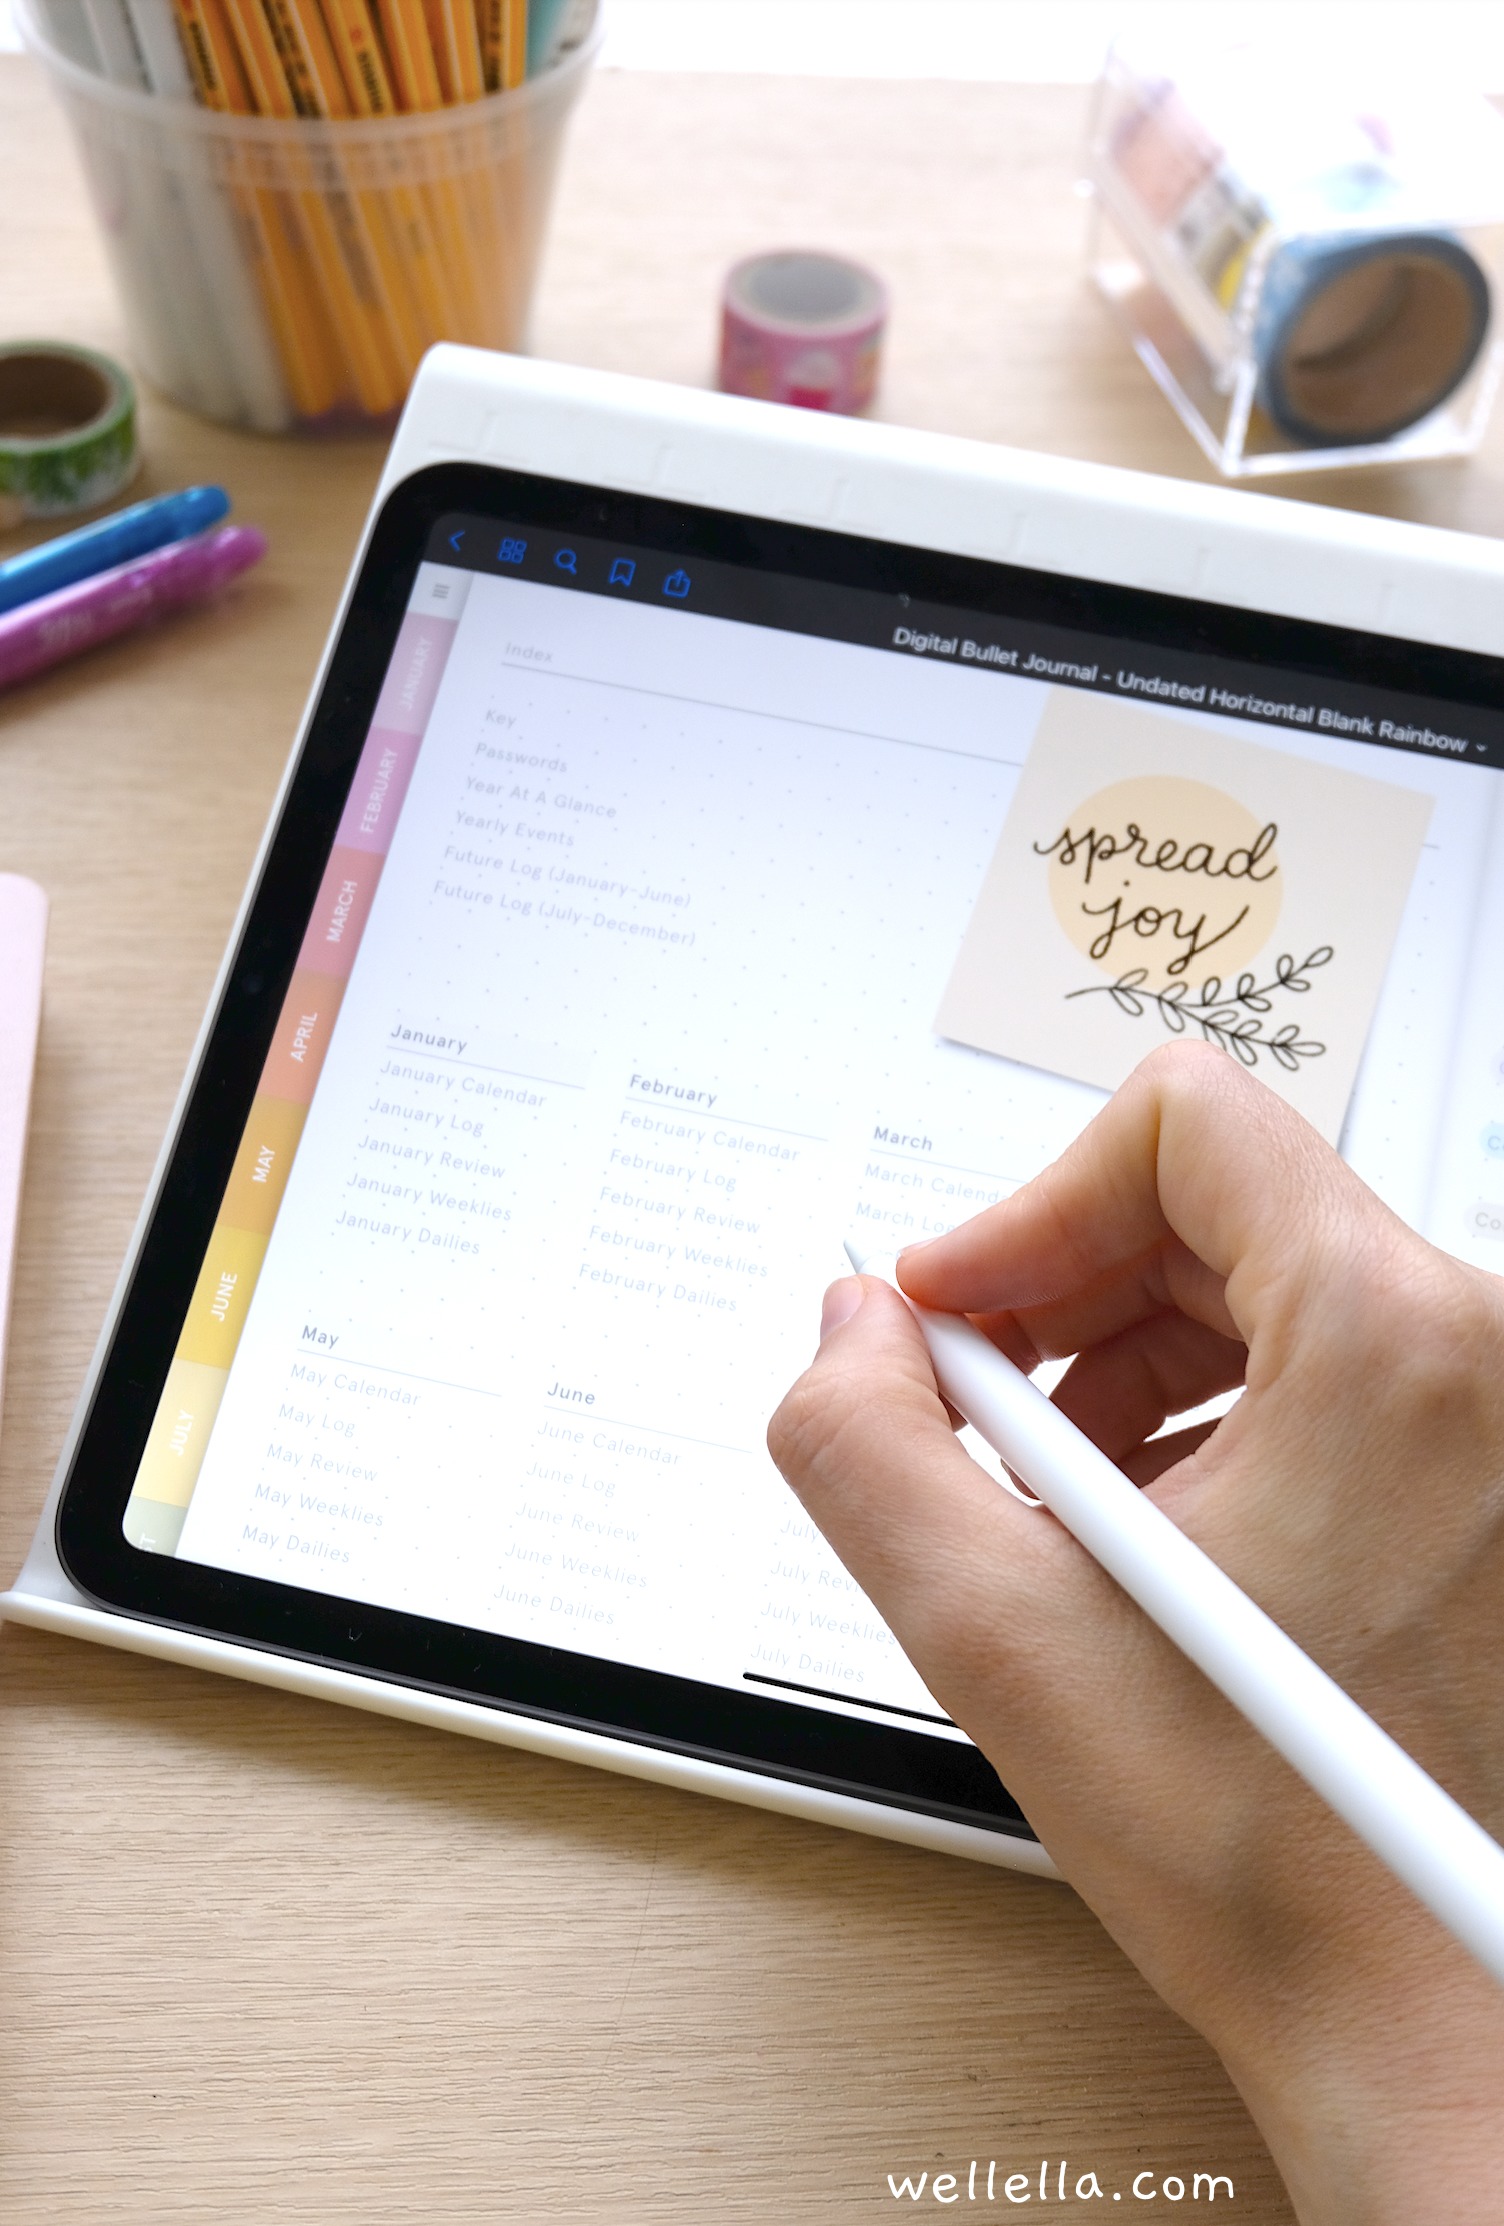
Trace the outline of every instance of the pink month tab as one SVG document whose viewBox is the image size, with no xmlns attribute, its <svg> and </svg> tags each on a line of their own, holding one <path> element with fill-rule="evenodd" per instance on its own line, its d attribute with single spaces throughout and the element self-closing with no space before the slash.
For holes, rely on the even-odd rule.
<svg viewBox="0 0 1504 2226">
<path fill-rule="evenodd" d="M 456 629 L 456 621 L 411 613 L 403 621 L 373 721 L 373 727 L 419 737 L 427 725 Z"/>
<path fill-rule="evenodd" d="M 388 850 L 416 759 L 419 737 L 377 727 L 371 731 L 360 760 L 335 841 L 340 847 L 384 855 Z"/>
<path fill-rule="evenodd" d="M 348 978 L 369 913 L 383 862 L 378 855 L 339 845 L 331 853 L 299 955 L 298 967 L 343 979 Z"/>
</svg>

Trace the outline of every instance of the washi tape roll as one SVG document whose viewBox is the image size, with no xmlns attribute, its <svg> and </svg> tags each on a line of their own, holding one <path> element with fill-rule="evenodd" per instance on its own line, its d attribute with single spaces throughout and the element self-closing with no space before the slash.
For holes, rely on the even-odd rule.
<svg viewBox="0 0 1504 2226">
<path fill-rule="evenodd" d="M 138 469 L 135 391 L 125 369 L 101 354 L 62 343 L 23 341 L 0 346 L 0 528 L 28 519 L 65 515 L 106 502 L 128 485 Z"/>
<path fill-rule="evenodd" d="M 1292 79 L 1283 44 L 1242 38 L 1186 52 L 1180 77 L 1116 48 L 1107 68 L 1103 133 L 1094 157 L 1095 184 L 1189 336 L 1214 369 L 1214 392 L 1229 397 L 1252 369 L 1252 398 L 1279 434 L 1296 448 L 1337 453 L 1382 446 L 1441 411 L 1481 361 L 1491 323 L 1489 253 L 1474 254 L 1462 232 L 1489 238 L 1482 223 L 1403 225 L 1397 218 L 1409 206 L 1494 208 L 1504 135 L 1493 112 L 1461 94 L 1438 111 L 1430 94 L 1389 85 L 1369 96 L 1354 68 Z M 1219 444 L 1236 437 L 1191 402 L 1188 409 Z M 1204 295 L 1226 315 L 1219 333 L 1214 313 Z"/>
<path fill-rule="evenodd" d="M 867 407 L 875 387 L 880 346 L 888 311 L 887 291 L 881 279 L 864 266 L 827 254 L 810 251 L 783 251 L 746 258 L 729 271 L 723 292 L 720 385 L 725 392 L 851 415 Z"/>
<path fill-rule="evenodd" d="M 1254 345 L 1259 364 L 1258 398 L 1279 430 L 1303 446 L 1342 446 L 1384 442 L 1432 413 L 1461 385 L 1483 348 L 1490 317 L 1490 286 L 1478 261 L 1461 242 L 1445 234 L 1412 233 L 1358 239 L 1323 237 L 1288 242 L 1272 256 L 1260 297 Z"/>
</svg>

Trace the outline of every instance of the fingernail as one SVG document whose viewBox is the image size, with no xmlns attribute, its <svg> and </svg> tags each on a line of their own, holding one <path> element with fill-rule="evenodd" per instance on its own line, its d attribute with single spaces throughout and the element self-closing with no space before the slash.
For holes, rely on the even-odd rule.
<svg viewBox="0 0 1504 2226">
<path fill-rule="evenodd" d="M 822 1344 L 828 1336 L 850 1319 L 861 1305 L 864 1294 L 863 1285 L 858 1277 L 852 1276 L 837 1281 L 826 1292 L 823 1303 L 820 1330 L 820 1340 Z"/>
</svg>

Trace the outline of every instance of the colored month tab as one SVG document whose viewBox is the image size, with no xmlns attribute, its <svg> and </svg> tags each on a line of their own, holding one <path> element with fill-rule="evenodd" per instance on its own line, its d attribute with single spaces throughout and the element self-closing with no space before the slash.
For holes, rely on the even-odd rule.
<svg viewBox="0 0 1504 2226">
<path fill-rule="evenodd" d="M 159 1508 L 185 1509 L 191 1499 L 228 1378 L 228 1370 L 178 1356 L 171 1364 L 134 1487 L 132 1499 L 149 1501 Z"/>
<path fill-rule="evenodd" d="M 381 856 L 337 844 L 331 853 L 299 956 L 298 968 L 347 979 L 369 914 L 383 862 Z"/>
<path fill-rule="evenodd" d="M 417 757 L 419 737 L 377 727 L 371 730 L 353 780 L 346 806 L 335 840 L 338 848 L 386 855 Z"/>
<path fill-rule="evenodd" d="M 267 1244 L 267 1235 L 217 1222 L 192 1297 L 177 1349 L 177 1359 L 195 1361 L 212 1368 L 228 1369 L 236 1349 Z"/>
<path fill-rule="evenodd" d="M 455 621 L 411 613 L 403 623 L 375 720 L 364 745 L 253 1104 L 126 1511 L 123 1528 L 129 1543 L 147 1551 L 175 1552 L 341 1004 L 456 630 Z"/>
<path fill-rule="evenodd" d="M 299 968 L 292 977 L 261 1079 L 258 1102 L 271 1097 L 306 1108 L 311 1102 L 342 1000 L 344 983 L 325 972 Z"/>
<path fill-rule="evenodd" d="M 442 675 L 457 628 L 454 620 L 411 612 L 404 618 L 375 714 L 373 729 L 417 737 L 423 733 L 431 715 Z"/>
<path fill-rule="evenodd" d="M 283 1195 L 307 1112 L 306 1105 L 282 1098 L 258 1094 L 239 1149 L 218 1218 L 225 1226 L 269 1237 Z"/>
</svg>

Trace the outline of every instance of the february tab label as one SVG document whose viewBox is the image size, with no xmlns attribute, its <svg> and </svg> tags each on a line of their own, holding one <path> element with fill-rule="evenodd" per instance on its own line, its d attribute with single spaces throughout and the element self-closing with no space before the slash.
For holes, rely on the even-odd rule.
<svg viewBox="0 0 1504 2226">
<path fill-rule="evenodd" d="M 417 757 L 418 736 L 377 728 L 368 736 L 335 841 L 339 847 L 383 854 L 388 850 Z"/>
</svg>

